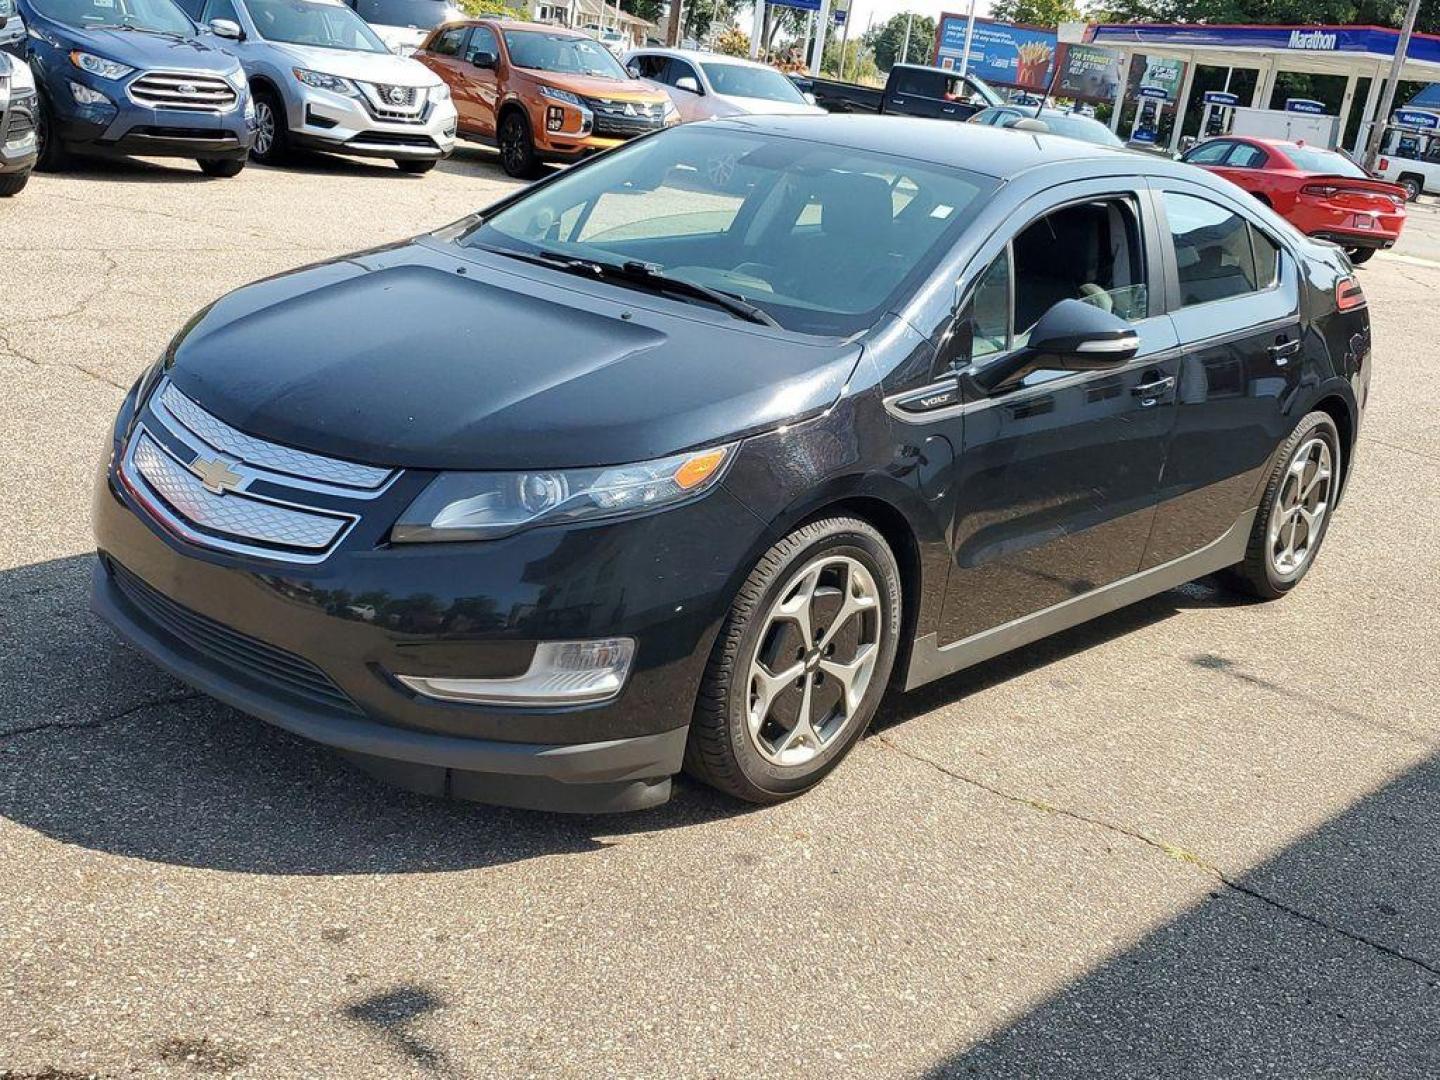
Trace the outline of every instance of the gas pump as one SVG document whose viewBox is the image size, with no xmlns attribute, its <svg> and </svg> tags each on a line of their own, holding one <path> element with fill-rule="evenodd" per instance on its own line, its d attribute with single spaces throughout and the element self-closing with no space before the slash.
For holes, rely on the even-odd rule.
<svg viewBox="0 0 1440 1080">
<path fill-rule="evenodd" d="M 1233 111 L 1239 103 L 1238 95 L 1224 91 L 1206 91 L 1203 96 L 1204 107 L 1200 128 L 1200 138 L 1206 138 L 1223 135 L 1229 132 L 1233 116 Z"/>
<path fill-rule="evenodd" d="M 1440 111 L 1418 108 L 1402 108 L 1394 112 L 1382 143 L 1382 153 L 1413 161 L 1432 162 L 1440 160 Z"/>
<path fill-rule="evenodd" d="M 1164 88 L 1155 86 L 1141 86 L 1137 92 L 1139 101 L 1129 137 L 1129 142 L 1144 145 L 1154 145 L 1158 142 L 1161 114 L 1169 95 Z"/>
</svg>

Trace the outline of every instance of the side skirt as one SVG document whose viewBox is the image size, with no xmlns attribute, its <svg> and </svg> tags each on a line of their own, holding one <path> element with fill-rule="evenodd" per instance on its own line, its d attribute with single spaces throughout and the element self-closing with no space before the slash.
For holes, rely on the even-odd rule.
<svg viewBox="0 0 1440 1080">
<path fill-rule="evenodd" d="M 942 647 L 933 633 L 915 640 L 905 683 L 906 691 L 961 670 L 1242 561 L 1258 510 L 1252 509 L 1243 513 L 1223 535 L 1197 551 L 1036 612 Z"/>
</svg>

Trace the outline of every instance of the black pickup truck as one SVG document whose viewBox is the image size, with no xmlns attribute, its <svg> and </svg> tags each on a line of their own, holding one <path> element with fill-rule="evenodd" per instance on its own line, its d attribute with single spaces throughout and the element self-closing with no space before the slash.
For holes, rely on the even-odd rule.
<svg viewBox="0 0 1440 1080">
<path fill-rule="evenodd" d="M 794 81 L 802 91 L 812 94 L 817 104 L 831 112 L 844 113 L 863 112 L 926 117 L 963 121 L 981 109 L 1002 103 L 1000 96 L 981 80 L 970 74 L 962 76 L 955 71 L 921 65 L 897 64 L 890 70 L 885 88 L 881 89 L 821 78 L 796 77 Z"/>
</svg>

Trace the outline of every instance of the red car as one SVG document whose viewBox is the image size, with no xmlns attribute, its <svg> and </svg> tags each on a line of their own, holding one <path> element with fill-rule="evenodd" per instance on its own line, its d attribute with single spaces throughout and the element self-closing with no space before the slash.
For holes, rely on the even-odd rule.
<svg viewBox="0 0 1440 1080">
<path fill-rule="evenodd" d="M 1406 193 L 1400 186 L 1372 178 L 1351 159 L 1338 152 L 1297 142 L 1225 135 L 1207 140 L 1188 150 L 1182 160 L 1204 167 L 1236 184 L 1273 209 L 1306 235 L 1335 242 L 1346 250 L 1354 264 L 1366 261 L 1376 251 L 1394 246 L 1406 220 Z"/>
</svg>

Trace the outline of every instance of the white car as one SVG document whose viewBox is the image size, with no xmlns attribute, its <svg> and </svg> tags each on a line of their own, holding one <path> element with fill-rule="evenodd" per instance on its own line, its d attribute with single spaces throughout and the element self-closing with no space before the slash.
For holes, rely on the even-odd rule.
<svg viewBox="0 0 1440 1080">
<path fill-rule="evenodd" d="M 469 18 L 452 0 L 344 0 L 364 21 L 368 23 L 389 50 L 403 56 L 411 56 L 436 26 Z"/>
<path fill-rule="evenodd" d="M 659 48 L 644 48 L 628 53 L 623 62 L 632 75 L 655 82 L 667 92 L 684 122 L 720 117 L 753 114 L 824 114 L 825 110 L 808 101 L 790 79 L 770 66 L 745 59 L 707 52 Z"/>
</svg>

